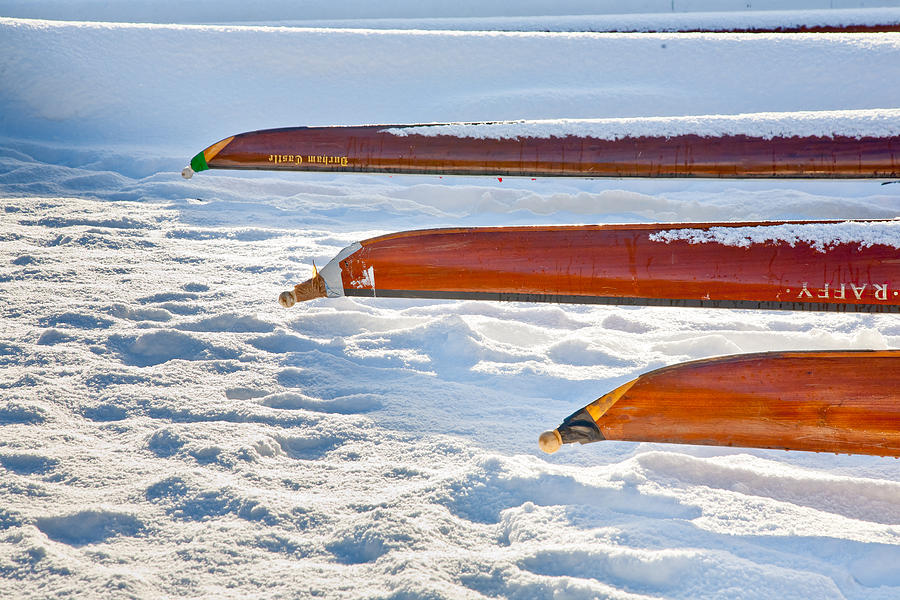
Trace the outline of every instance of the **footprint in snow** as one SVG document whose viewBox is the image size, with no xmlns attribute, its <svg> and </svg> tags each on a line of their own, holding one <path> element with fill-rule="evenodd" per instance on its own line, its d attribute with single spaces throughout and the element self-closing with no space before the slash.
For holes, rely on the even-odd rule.
<svg viewBox="0 0 900 600">
<path fill-rule="evenodd" d="M 324 413 L 345 414 L 357 414 L 372 411 L 382 408 L 383 404 L 380 398 L 374 394 L 352 394 L 326 399 L 313 398 L 299 393 L 289 392 L 266 395 L 260 400 L 260 404 L 273 408 L 287 410 L 307 410 Z"/>
<path fill-rule="evenodd" d="M 102 541 L 112 537 L 121 535 L 128 536 L 138 535 L 144 528 L 144 524 L 135 516 L 125 513 L 97 510 L 86 510 L 70 515 L 38 518 L 35 522 L 36 527 L 53 540 L 73 546 L 81 546 Z"/>
<path fill-rule="evenodd" d="M 43 474 L 55 467 L 59 462 L 55 459 L 49 458 L 38 454 L 19 453 L 15 454 L 0 454 L 0 466 L 7 470 L 20 475 L 36 475 Z"/>
<path fill-rule="evenodd" d="M 237 358 L 235 350 L 219 347 L 183 333 L 170 330 L 158 330 L 135 337 L 116 335 L 110 336 L 108 346 L 111 350 L 119 354 L 125 364 L 143 367 L 161 364 L 173 359 L 196 360 L 227 360 Z"/>
<path fill-rule="evenodd" d="M 43 423 L 46 419 L 43 409 L 33 406 L 20 404 L 13 402 L 9 402 L 5 404 L 0 404 L 0 426 L 14 424 L 36 424 Z"/>
</svg>

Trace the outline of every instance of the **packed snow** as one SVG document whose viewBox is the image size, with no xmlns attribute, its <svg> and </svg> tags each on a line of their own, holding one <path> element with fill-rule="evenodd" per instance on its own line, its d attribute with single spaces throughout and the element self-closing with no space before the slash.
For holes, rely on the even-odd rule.
<svg viewBox="0 0 900 600">
<path fill-rule="evenodd" d="M 645 222 L 890 219 L 900 216 L 900 185 L 877 181 L 582 180 L 234 172 L 204 172 L 185 182 L 179 173 L 191 156 L 218 139 L 243 131 L 292 125 L 639 118 L 844 111 L 896 114 L 900 93 L 900 34 L 828 35 L 476 33 L 517 2 L 459 3 L 497 9 L 445 15 L 437 2 L 385 2 L 382 14 L 365 13 L 374 3 L 345 1 L 346 15 L 320 2 L 309 19 L 458 17 L 469 25 L 452 32 L 281 27 L 275 7 L 295 12 L 290 3 L 192 2 L 0 1 L 0 170 L 0 598 L 723 598 L 892 599 L 900 594 L 900 462 L 889 458 L 617 442 L 565 447 L 552 456 L 539 453 L 536 436 L 597 397 L 653 368 L 699 358 L 753 351 L 900 347 L 897 316 L 384 299 L 323 298 L 284 310 L 276 297 L 357 240 L 404 229 L 454 226 Z M 835 226 L 816 238 L 868 240 L 868 235 Z M 163 6 L 166 18 L 194 25 L 138 23 Z M 619 4 L 570 1 L 558 10 L 602 5 L 611 14 Z M 639 12 L 667 11 L 676 3 L 645 1 Z M 888 220 L 877 233 L 898 244 L 897 226 Z M 202 20 L 258 22 L 253 27 L 197 24 Z M 829 3 L 799 2 L 802 9 L 827 9 Z M 26 16 L 106 22 L 29 20 Z"/>
<path fill-rule="evenodd" d="M 799 137 L 815 137 L 832 138 L 837 136 L 857 138 L 872 137 L 900 137 L 900 110 L 863 110 L 712 115 L 594 119 L 567 119 L 506 122 L 437 124 L 386 128 L 386 132 L 400 136 L 416 135 L 429 136 L 449 135 L 479 139 L 510 139 L 564 137 L 572 135 L 607 140 L 616 140 L 628 137 L 671 137 L 689 135 L 713 137 L 742 135 L 764 139 Z"/>
<path fill-rule="evenodd" d="M 820 252 L 840 244 L 854 244 L 863 249 L 874 245 L 883 245 L 900 250 L 900 220 L 870 222 L 858 221 L 819 223 L 795 223 L 772 225 L 753 225 L 742 227 L 711 227 L 706 229 L 678 228 L 663 231 L 649 235 L 651 240 L 668 243 L 678 240 L 685 240 L 691 243 L 715 243 L 729 246 L 748 247 L 753 244 L 765 244 L 770 242 L 787 243 L 792 247 L 798 244 L 805 244 Z"/>
</svg>

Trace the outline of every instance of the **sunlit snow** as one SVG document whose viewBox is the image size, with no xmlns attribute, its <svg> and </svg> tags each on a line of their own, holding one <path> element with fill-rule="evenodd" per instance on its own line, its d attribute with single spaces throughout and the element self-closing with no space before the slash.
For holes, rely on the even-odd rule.
<svg viewBox="0 0 900 600">
<path fill-rule="evenodd" d="M 390 18 L 454 17 L 468 24 L 453 32 L 275 27 L 275 4 L 211 3 L 235 18 L 203 17 L 192 3 L 108 2 L 0 2 L 0 15 L 117 20 L 106 24 L 0 18 L 0 598 L 723 598 L 893 599 L 900 595 L 900 462 L 888 458 L 614 442 L 567 447 L 551 457 L 539 452 L 536 437 L 582 406 L 647 370 L 696 358 L 755 351 L 900 347 L 897 316 L 382 299 L 323 298 L 284 310 L 276 297 L 357 240 L 404 229 L 453 226 L 804 219 L 891 219 L 900 216 L 900 184 L 866 181 L 605 180 L 203 172 L 186 182 L 179 174 L 191 156 L 217 140 L 242 131 L 294 125 L 664 117 L 829 111 L 897 112 L 900 95 L 900 34 L 776 36 L 719 34 L 465 33 L 517 3 L 497 1 L 497 13 L 421 14 L 438 3 L 398 3 Z M 144 14 L 159 22 L 257 22 L 256 26 L 139 24 Z M 349 18 L 373 18 L 367 3 L 345 2 Z M 897 226 L 882 224 L 877 234 L 897 244 Z M 864 235 L 838 226 L 820 236 Z M 309 18 L 341 18 L 321 7 Z"/>
</svg>

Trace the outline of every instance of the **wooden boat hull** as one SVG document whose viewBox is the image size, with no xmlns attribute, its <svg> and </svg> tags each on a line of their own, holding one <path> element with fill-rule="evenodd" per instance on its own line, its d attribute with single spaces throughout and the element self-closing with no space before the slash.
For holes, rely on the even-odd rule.
<svg viewBox="0 0 900 600">
<path fill-rule="evenodd" d="M 624 29 L 619 31 L 625 33 L 755 33 L 771 33 L 786 34 L 809 33 L 841 33 L 846 34 L 861 33 L 866 34 L 900 32 L 900 23 L 885 19 L 882 23 L 874 24 L 858 23 L 860 24 L 832 25 L 825 24 L 819 25 L 805 25 L 801 24 L 782 26 L 749 25 L 745 27 L 730 26 L 714 27 L 687 26 L 683 27 L 653 30 Z"/>
<path fill-rule="evenodd" d="M 743 447 L 894 456 L 900 456 L 900 350 L 862 351 L 776 352 L 721 357 L 670 366 L 647 373 L 604 396 L 567 418 L 557 430 L 541 434 L 541 447 L 551 453 L 564 443 L 616 440 Z"/>
<path fill-rule="evenodd" d="M 900 312 L 900 221 L 848 222 L 656 224 L 438 229 L 403 232 L 366 240 L 345 249 L 311 280 L 284 294 L 282 304 L 324 296 L 357 296 L 634 305 L 870 312 Z"/>
<path fill-rule="evenodd" d="M 864 117 L 850 117 L 849 133 L 809 133 L 827 129 L 828 117 L 816 117 L 823 123 L 818 129 L 794 131 L 788 128 L 773 137 L 751 133 L 711 134 L 699 126 L 694 134 L 689 120 L 670 131 L 661 119 L 658 127 L 635 120 L 603 120 L 604 125 L 546 131 L 541 122 L 305 127 L 257 131 L 229 137 L 199 153 L 184 172 L 186 177 L 207 169 L 254 169 L 304 171 L 373 172 L 407 174 L 516 176 L 766 178 L 890 178 L 900 176 L 900 136 L 896 135 L 898 115 L 894 115 L 891 127 L 872 126 Z M 725 131 L 758 131 L 758 119 L 711 119 L 726 122 Z M 774 117 L 766 127 L 777 131 L 782 122 Z M 590 133 L 598 126 L 608 133 Z"/>
</svg>

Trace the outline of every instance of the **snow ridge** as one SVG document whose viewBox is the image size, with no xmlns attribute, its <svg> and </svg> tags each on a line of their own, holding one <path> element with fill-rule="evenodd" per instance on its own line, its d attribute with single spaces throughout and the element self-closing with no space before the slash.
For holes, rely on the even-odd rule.
<svg viewBox="0 0 900 600">
<path fill-rule="evenodd" d="M 219 598 L 640 599 L 773 599 L 897 600 L 900 591 L 900 461 L 870 457 L 606 441 L 542 455 L 536 437 L 586 403 L 651 369 L 684 361 L 740 352 L 900 347 L 896 315 L 687 309 L 330 297 L 283 309 L 275 298 L 355 241 L 408 229 L 469 226 L 798 221 L 833 223 L 816 234 L 813 226 L 777 233 L 781 238 L 898 242 L 894 217 L 900 216 L 900 187 L 870 181 L 490 178 L 224 171 L 182 180 L 183 161 L 215 140 L 240 131 L 303 124 L 413 123 L 593 117 L 664 117 L 898 107 L 900 35 L 470 34 L 135 24 L 140 17 L 265 19 L 257 6 L 235 0 L 0 0 L 0 13 L 132 21 L 128 25 L 0 20 L 0 89 L 0 598 L 143 599 Z M 271 15 L 328 16 L 404 16 L 399 1 L 343 0 L 316 4 L 263 0 Z M 432 8 L 546 7 L 519 0 L 401 0 L 424 17 L 441 17 Z M 571 0 L 558 7 L 717 5 L 744 8 L 747 0 Z M 320 274 L 340 292 L 340 266 L 335 262 Z M 848 219 L 872 222 L 866 231 L 839 226 Z M 779 67 L 792 74 L 770 85 Z"/>
<path fill-rule="evenodd" d="M 608 140 L 641 137 L 672 137 L 686 135 L 713 137 L 742 135 L 767 139 L 782 137 L 895 137 L 900 136 L 900 109 L 875 109 L 871 110 L 848 110 L 754 113 L 731 115 L 720 114 L 689 116 L 583 119 L 529 120 L 491 123 L 462 123 L 388 128 L 383 131 L 399 136 L 419 135 L 426 136 L 450 136 L 479 139 L 557 138 L 571 136 Z"/>
<path fill-rule="evenodd" d="M 883 245 L 900 249 L 900 219 L 892 221 L 823 223 L 806 223 L 736 227 L 711 227 L 707 229 L 673 229 L 652 234 L 648 237 L 653 241 L 668 243 L 675 241 L 687 241 L 692 244 L 715 243 L 727 246 L 748 247 L 752 244 L 786 243 L 792 247 L 799 243 L 809 244 L 815 250 L 822 253 L 834 246 L 846 244 L 859 244 L 860 249 L 876 245 Z"/>
</svg>

